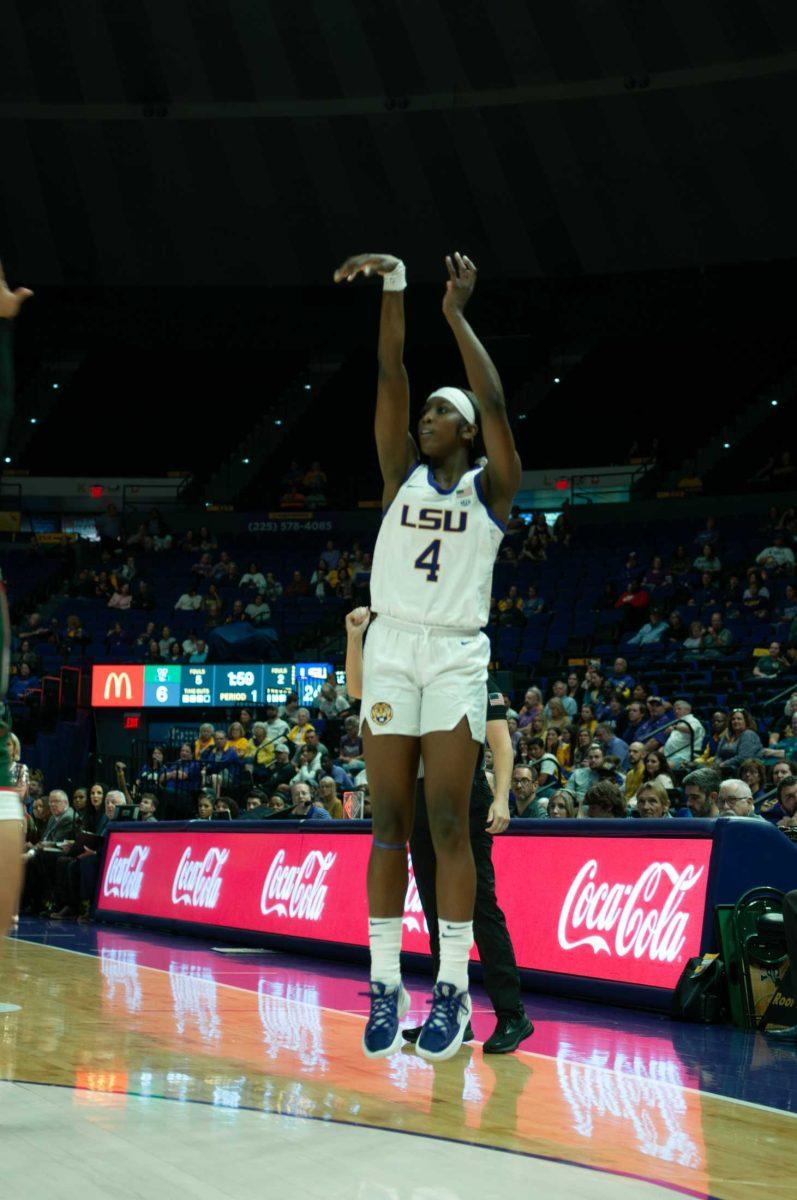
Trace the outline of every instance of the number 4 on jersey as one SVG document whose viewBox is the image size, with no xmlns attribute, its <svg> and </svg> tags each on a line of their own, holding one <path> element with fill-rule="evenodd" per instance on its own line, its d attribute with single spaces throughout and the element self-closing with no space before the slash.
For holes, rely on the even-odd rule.
<svg viewBox="0 0 797 1200">
<path fill-rule="evenodd" d="M 441 539 L 434 539 L 429 545 L 417 558 L 414 565 L 416 569 L 427 571 L 426 578 L 426 582 L 437 582 L 438 580 L 440 567 L 439 562 L 441 546 Z"/>
</svg>

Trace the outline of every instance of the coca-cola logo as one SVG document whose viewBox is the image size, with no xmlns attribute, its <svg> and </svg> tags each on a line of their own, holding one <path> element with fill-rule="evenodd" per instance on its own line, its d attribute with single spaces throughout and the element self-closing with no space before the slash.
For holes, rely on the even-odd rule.
<svg viewBox="0 0 797 1200">
<path fill-rule="evenodd" d="M 191 857 L 192 850 L 189 845 L 182 855 L 173 879 L 172 890 L 172 903 L 177 904 L 184 904 L 194 908 L 215 909 L 222 887 L 222 869 L 230 854 L 230 849 L 222 850 L 216 847 L 209 848 L 203 858 L 195 861 Z"/>
<path fill-rule="evenodd" d="M 301 864 L 294 866 L 285 865 L 286 851 L 280 848 L 275 855 L 270 865 L 263 884 L 260 904 L 262 915 L 267 916 L 274 913 L 281 917 L 288 917 L 317 922 L 323 915 L 328 889 L 323 881 L 336 861 L 337 854 L 333 852 L 323 853 L 317 850 L 310 851 Z"/>
<path fill-rule="evenodd" d="M 680 910 L 684 897 L 699 881 L 705 868 L 689 864 L 680 871 L 669 862 L 654 862 L 649 864 L 634 883 L 595 882 L 599 867 L 596 859 L 590 859 L 579 870 L 567 893 L 558 922 L 558 940 L 561 948 L 569 951 L 587 945 L 597 954 L 604 953 L 622 958 L 632 954 L 635 959 L 646 957 L 654 962 L 673 963 L 685 944 L 685 933 L 691 914 Z"/>
<path fill-rule="evenodd" d="M 143 867 L 150 853 L 150 846 L 135 845 L 128 856 L 123 856 L 121 846 L 116 844 L 108 862 L 103 883 L 103 896 L 137 900 L 140 896 L 144 878 Z"/>
</svg>

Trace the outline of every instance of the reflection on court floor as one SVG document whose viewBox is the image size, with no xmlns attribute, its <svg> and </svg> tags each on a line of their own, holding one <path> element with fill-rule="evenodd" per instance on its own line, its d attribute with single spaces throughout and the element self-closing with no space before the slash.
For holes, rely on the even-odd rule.
<svg viewBox="0 0 797 1200">
<path fill-rule="evenodd" d="M 797 1170 L 797 1120 L 790 1111 L 764 1110 L 738 1100 L 760 1091 L 783 1110 L 797 1107 L 797 1057 L 787 1050 L 773 1052 L 759 1037 L 722 1029 L 706 1031 L 615 1010 L 534 999 L 533 1051 L 504 1057 L 484 1056 L 478 1044 L 434 1067 L 408 1048 L 384 1062 L 366 1062 L 359 1050 L 363 1019 L 362 978 L 354 969 L 263 953 L 251 959 L 224 956 L 193 942 L 100 929 L 77 941 L 66 927 L 49 946 L 18 940 L 4 959 L 1 1000 L 22 1005 L 22 1014 L 0 1018 L 0 1078 L 73 1087 L 78 1104 L 124 1106 L 128 1097 L 198 1102 L 228 1111 L 255 1111 L 424 1136 L 402 1139 L 407 1157 L 424 1156 L 430 1137 L 521 1154 L 531 1183 L 537 1157 L 605 1172 L 616 1188 L 605 1195 L 626 1194 L 619 1178 L 652 1181 L 697 1195 L 749 1199 L 749 1180 L 766 1178 L 769 1197 L 789 1196 Z M 490 1029 L 490 1020 L 477 993 L 476 1034 L 482 1038 Z M 423 980 L 415 994 L 418 1021 L 429 985 Z M 510 1159 L 498 1154 L 492 1171 L 497 1182 Z"/>
</svg>

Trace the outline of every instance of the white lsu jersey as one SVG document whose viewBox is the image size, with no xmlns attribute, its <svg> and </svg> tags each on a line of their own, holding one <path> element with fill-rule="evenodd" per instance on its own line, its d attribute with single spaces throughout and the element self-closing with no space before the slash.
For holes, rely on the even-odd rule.
<svg viewBox="0 0 797 1200">
<path fill-rule="evenodd" d="M 474 631 L 483 628 L 488 622 L 494 562 L 505 530 L 486 502 L 480 480 L 482 467 L 468 470 L 455 487 L 447 491 L 437 484 L 427 464 L 421 462 L 412 470 L 385 513 L 375 547 L 371 579 L 371 605 L 374 612 L 410 623 Z"/>
</svg>

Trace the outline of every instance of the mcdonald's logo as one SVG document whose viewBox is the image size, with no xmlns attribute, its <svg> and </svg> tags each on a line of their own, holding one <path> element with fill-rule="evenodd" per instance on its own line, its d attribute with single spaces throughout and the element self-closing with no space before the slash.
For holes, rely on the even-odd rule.
<svg viewBox="0 0 797 1200">
<path fill-rule="evenodd" d="M 118 707 L 129 706 L 138 707 L 143 705 L 144 693 L 144 665 L 119 665 L 105 666 L 94 666 L 92 680 L 92 706 L 97 707 Z"/>
</svg>

